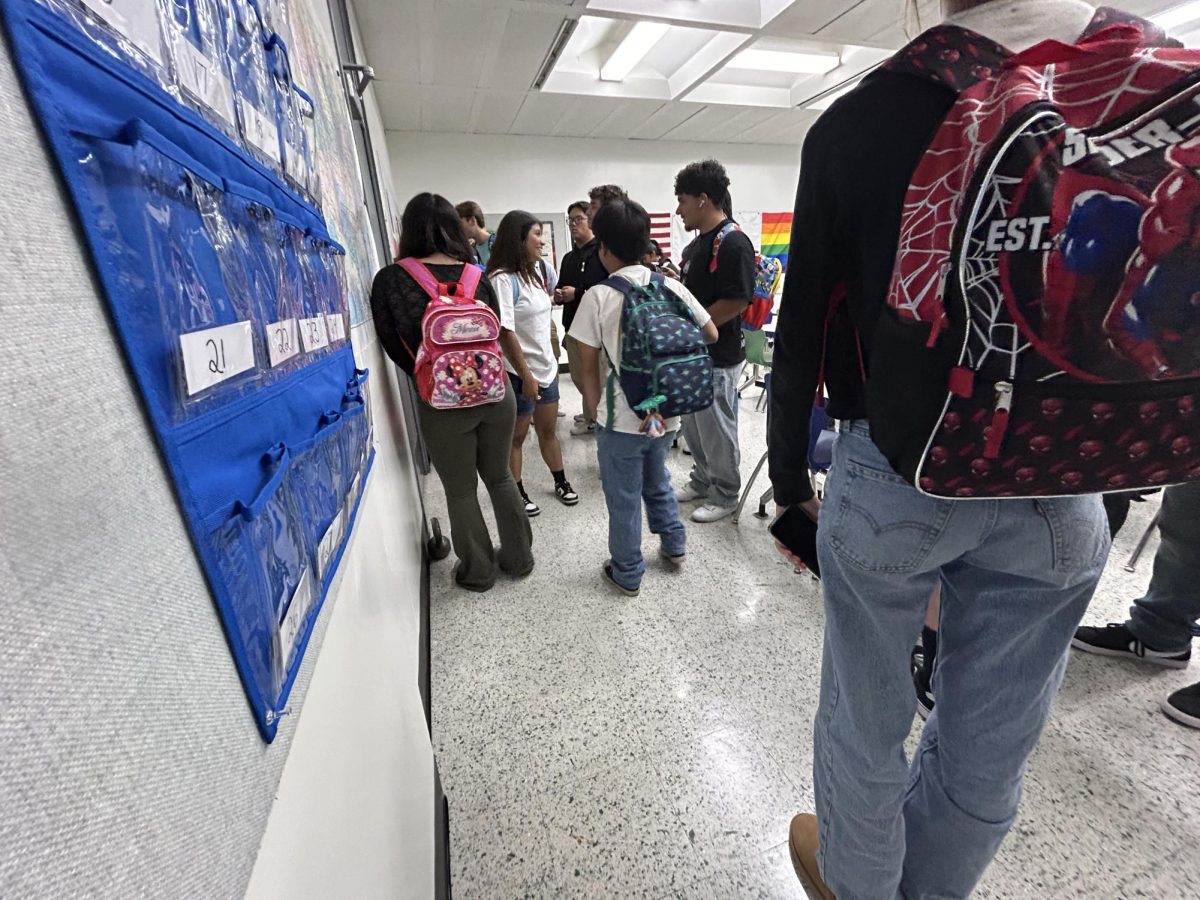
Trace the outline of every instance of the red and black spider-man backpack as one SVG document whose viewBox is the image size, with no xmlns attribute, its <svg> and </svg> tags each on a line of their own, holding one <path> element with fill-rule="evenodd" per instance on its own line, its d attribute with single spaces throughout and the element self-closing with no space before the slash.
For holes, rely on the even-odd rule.
<svg viewBox="0 0 1200 900">
<path fill-rule="evenodd" d="M 892 70 L 939 82 L 958 92 L 958 99 L 923 156 L 907 193 L 888 307 L 873 341 L 868 403 L 873 437 L 900 473 L 929 495 L 952 498 L 1039 497 L 1146 488 L 1200 479 L 1200 51 L 1184 49 L 1151 23 L 1103 8 L 1076 46 L 1048 41 L 1016 55 L 977 34 L 944 25 L 921 36 L 887 64 Z M 914 398 L 911 386 L 874 373 L 915 367 L 946 387 L 939 396 Z"/>
</svg>

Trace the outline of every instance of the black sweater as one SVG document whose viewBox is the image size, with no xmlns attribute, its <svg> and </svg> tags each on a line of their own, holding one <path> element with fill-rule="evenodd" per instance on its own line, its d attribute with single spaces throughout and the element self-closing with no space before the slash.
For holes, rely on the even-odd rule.
<svg viewBox="0 0 1200 900">
<path fill-rule="evenodd" d="M 829 416 L 840 419 L 866 418 L 866 402 L 862 372 L 870 373 L 870 351 L 877 322 L 884 309 L 896 256 L 904 197 L 921 156 L 957 97 L 952 90 L 911 75 L 881 70 L 868 77 L 859 88 L 833 105 L 811 128 L 803 149 L 787 275 L 779 311 L 773 359 L 769 467 L 777 504 L 792 505 L 814 496 L 807 461 L 810 416 L 820 378 L 823 342 Z M 830 299 L 840 284 L 847 294 L 826 328 Z"/>
</svg>

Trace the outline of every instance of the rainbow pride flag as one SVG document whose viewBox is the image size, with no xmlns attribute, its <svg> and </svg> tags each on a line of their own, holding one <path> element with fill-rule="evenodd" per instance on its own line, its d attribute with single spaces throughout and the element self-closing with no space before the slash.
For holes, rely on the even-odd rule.
<svg viewBox="0 0 1200 900">
<path fill-rule="evenodd" d="M 761 255 L 778 259 L 782 265 L 786 274 L 787 268 L 793 218 L 793 213 L 767 213 L 763 212 L 762 220 Z"/>
</svg>

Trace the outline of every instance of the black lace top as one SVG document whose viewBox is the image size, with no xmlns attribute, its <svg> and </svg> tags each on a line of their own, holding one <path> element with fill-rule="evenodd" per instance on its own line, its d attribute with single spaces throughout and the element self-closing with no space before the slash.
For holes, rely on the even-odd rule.
<svg viewBox="0 0 1200 900">
<path fill-rule="evenodd" d="M 407 374 L 413 375 L 414 360 L 408 348 L 415 354 L 422 339 L 421 320 L 429 301 L 429 296 L 406 271 L 393 263 L 382 269 L 374 279 L 370 300 L 373 318 L 378 336 L 387 355 Z M 430 271 L 441 283 L 454 283 L 460 279 L 463 265 L 457 264 L 427 264 Z M 489 283 L 484 277 L 475 291 L 476 298 L 487 304 L 499 315 L 498 303 Z"/>
</svg>

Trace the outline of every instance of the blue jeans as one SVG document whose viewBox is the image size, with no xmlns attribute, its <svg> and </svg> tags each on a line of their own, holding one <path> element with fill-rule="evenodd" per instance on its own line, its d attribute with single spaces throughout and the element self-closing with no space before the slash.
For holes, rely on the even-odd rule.
<svg viewBox="0 0 1200 900">
<path fill-rule="evenodd" d="M 817 539 L 827 614 L 820 702 L 815 725 L 814 775 L 822 875 L 839 900 L 968 897 L 1016 818 L 1026 760 L 1040 735 L 1065 669 L 1067 648 L 1104 568 L 1110 540 L 1099 496 L 1037 500 L 946 501 L 925 496 L 893 472 L 861 421 L 844 424 L 835 447 Z M 912 764 L 906 764 L 903 743 L 911 728 L 916 703 L 908 669 L 910 649 L 921 629 L 928 599 L 939 578 L 943 585 L 938 657 L 933 686 L 937 701 Z"/>
<path fill-rule="evenodd" d="M 738 435 L 738 403 L 737 388 L 744 362 L 728 368 L 713 368 L 714 401 L 709 408 L 684 417 L 681 432 L 693 457 L 693 467 L 689 482 L 698 490 L 706 494 L 710 503 L 724 507 L 736 506 L 739 500 L 741 484 L 740 467 L 740 449 Z"/>
<path fill-rule="evenodd" d="M 1162 541 L 1155 557 L 1153 575 L 1146 596 L 1135 601 L 1130 611 L 1129 629 L 1139 640 L 1157 650 L 1169 652 L 1183 652 L 1189 648 L 1193 636 L 1200 633 L 1196 626 L 1200 616 L 1200 484 L 1200 483 L 1168 487 L 1164 492 L 1159 524 Z"/>
<path fill-rule="evenodd" d="M 651 532 L 660 536 L 663 550 L 670 556 L 679 556 L 685 552 L 686 535 L 670 480 L 666 462 L 672 439 L 670 434 L 657 438 L 606 430 L 597 426 L 597 453 L 602 484 L 609 516 L 609 545 L 614 581 L 630 590 L 639 588 L 645 569 L 641 546 L 643 500 Z"/>
</svg>

